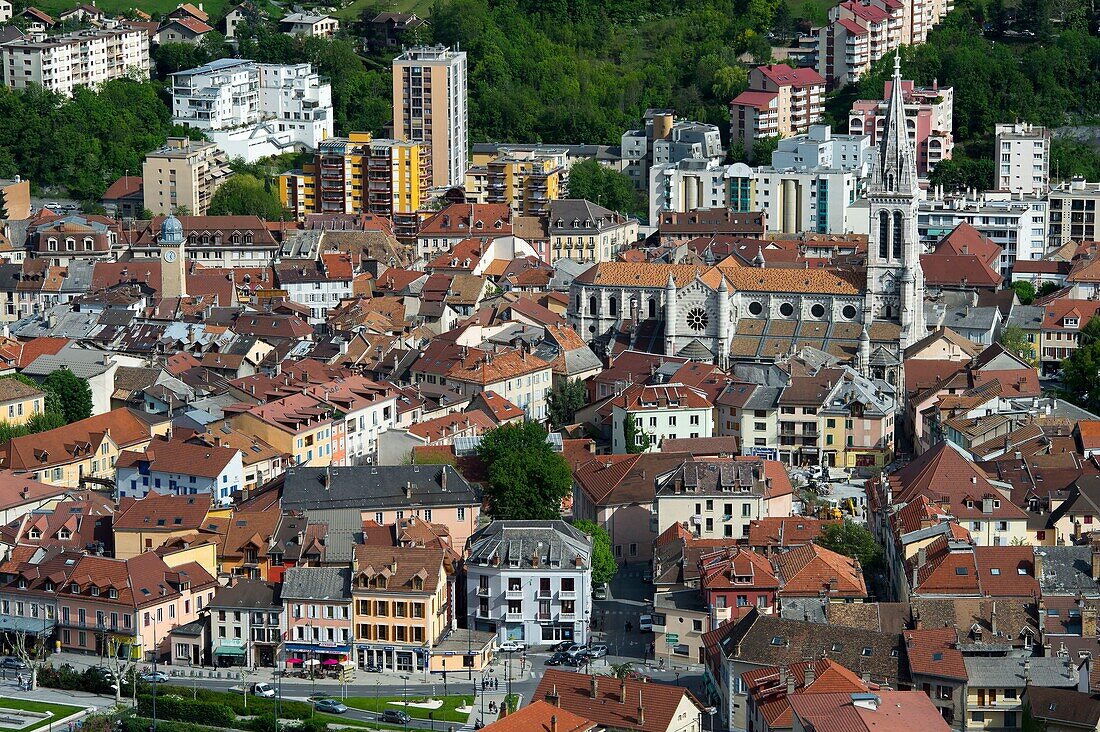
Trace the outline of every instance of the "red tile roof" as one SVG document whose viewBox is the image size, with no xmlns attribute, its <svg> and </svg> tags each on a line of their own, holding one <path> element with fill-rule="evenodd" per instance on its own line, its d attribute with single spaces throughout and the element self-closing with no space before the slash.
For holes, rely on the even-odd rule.
<svg viewBox="0 0 1100 732">
<path fill-rule="evenodd" d="M 961 652 L 957 648 L 958 636 L 956 627 L 941 627 L 939 628 L 922 628 L 904 631 L 903 635 L 907 651 L 907 657 L 911 671 L 915 674 L 961 680 L 966 680 L 968 677 Z"/>
<path fill-rule="evenodd" d="M 703 708 L 689 691 L 679 686 L 654 682 L 599 676 L 549 669 L 544 674 L 533 696 L 534 700 L 548 701 L 556 696 L 560 708 L 610 729 L 635 732 L 666 732 L 673 727 L 675 711 L 686 698 L 702 713 Z"/>
<path fill-rule="evenodd" d="M 214 478 L 219 477 L 239 451 L 234 449 L 193 444 L 179 440 L 167 440 L 158 438 L 142 451 L 123 451 L 118 457 L 115 467 L 124 468 L 136 467 L 143 463 L 148 463 L 155 471 Z"/>
<path fill-rule="evenodd" d="M 980 232 L 967 222 L 961 222 L 937 244 L 934 250 L 935 254 L 975 255 L 985 264 L 994 268 L 998 268 L 1002 248 Z"/>
<path fill-rule="evenodd" d="M 538 700 L 483 728 L 492 732 L 588 732 L 597 726 L 594 722 L 555 706 L 545 701 Z"/>
<path fill-rule="evenodd" d="M 772 103 L 778 96 L 778 92 L 771 92 L 755 90 L 748 90 L 743 92 L 731 101 L 731 105 L 752 107 L 758 109 L 765 109 L 770 107 Z"/>
<path fill-rule="evenodd" d="M 756 67 L 763 75 L 778 86 L 798 85 L 796 86 L 825 85 L 825 79 L 813 69 L 804 67 L 793 69 L 785 64 L 773 64 Z"/>
<path fill-rule="evenodd" d="M 824 520 L 803 516 L 761 518 L 750 522 L 747 540 L 748 546 L 758 549 L 767 548 L 792 547 L 810 543 L 820 536 L 828 526 L 841 522 L 837 520 Z"/>
<path fill-rule="evenodd" d="M 775 557 L 775 564 L 782 582 L 781 595 L 788 597 L 817 597 L 822 595 L 830 597 L 867 597 L 867 589 L 859 562 L 830 550 L 810 543 L 792 549 Z"/>
<path fill-rule="evenodd" d="M 0 448 L 0 466 L 19 472 L 34 472 L 50 466 L 65 464 L 92 456 L 108 436 L 121 449 L 149 440 L 151 435 L 150 425 L 125 407 L 103 413 L 51 430 L 12 439 Z"/>
<path fill-rule="evenodd" d="M 950 728 L 931 701 L 922 691 L 885 691 L 881 690 L 874 693 L 874 698 L 861 703 L 868 707 L 856 706 L 850 693 L 794 695 L 789 702 L 803 727 L 819 732 L 865 732 L 893 730 L 920 730 L 924 732 L 949 732 Z"/>
<path fill-rule="evenodd" d="M 206 519 L 210 508 L 210 496 L 164 495 L 150 492 L 146 497 L 132 502 L 117 514 L 114 521 L 114 530 L 177 532 L 188 530 L 199 530 L 205 528 Z"/>
<path fill-rule="evenodd" d="M 140 176 L 122 176 L 112 184 L 102 196 L 103 199 L 110 200 L 116 200 L 140 192 L 143 187 L 143 178 Z"/>
<path fill-rule="evenodd" d="M 927 285 L 942 287 L 972 287 L 999 288 L 1004 278 L 976 255 L 942 254 L 941 253 L 920 255 L 920 261 Z"/>
</svg>

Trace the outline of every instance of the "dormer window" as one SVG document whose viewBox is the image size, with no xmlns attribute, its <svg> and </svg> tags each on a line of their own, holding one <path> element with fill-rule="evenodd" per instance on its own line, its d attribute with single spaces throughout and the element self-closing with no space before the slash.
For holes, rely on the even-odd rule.
<svg viewBox="0 0 1100 732">
<path fill-rule="evenodd" d="M 424 586 L 424 582 L 422 578 L 418 577 L 413 577 L 412 583 L 414 590 L 423 590 Z"/>
<path fill-rule="evenodd" d="M 41 532 L 37 529 L 31 529 L 29 533 L 29 538 L 32 540 L 39 540 L 41 537 Z"/>
<path fill-rule="evenodd" d="M 73 594 L 79 594 L 80 590 L 79 584 L 75 583 L 70 584 L 70 592 Z"/>
<path fill-rule="evenodd" d="M 45 591 L 49 592 L 53 592 L 54 590 L 54 583 L 49 581 L 47 581 L 44 587 Z"/>
<path fill-rule="evenodd" d="M 27 587 L 27 582 L 24 578 L 20 578 L 17 582 L 17 587 L 20 589 L 26 589 Z"/>
<path fill-rule="evenodd" d="M 108 591 L 108 599 L 118 599 L 118 591 L 111 587 Z"/>
<path fill-rule="evenodd" d="M 1078 327 L 1079 321 L 1078 317 L 1066 317 L 1063 321 L 1063 327 L 1070 328 L 1074 328 Z"/>
<path fill-rule="evenodd" d="M 94 586 L 91 589 L 91 596 L 96 597 L 100 596 L 100 591 L 98 587 Z"/>
<path fill-rule="evenodd" d="M 63 529 L 59 531 L 58 536 L 59 539 L 65 541 L 71 539 L 71 533 L 68 529 Z"/>
</svg>

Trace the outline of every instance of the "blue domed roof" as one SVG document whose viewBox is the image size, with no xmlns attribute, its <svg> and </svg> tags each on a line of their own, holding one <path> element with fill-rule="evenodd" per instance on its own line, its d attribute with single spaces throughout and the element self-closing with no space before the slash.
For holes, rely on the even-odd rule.
<svg viewBox="0 0 1100 732">
<path fill-rule="evenodd" d="M 174 215 L 168 215 L 162 223 L 161 232 L 161 241 L 173 241 L 178 242 L 183 240 L 184 236 L 184 232 L 182 224 Z"/>
</svg>

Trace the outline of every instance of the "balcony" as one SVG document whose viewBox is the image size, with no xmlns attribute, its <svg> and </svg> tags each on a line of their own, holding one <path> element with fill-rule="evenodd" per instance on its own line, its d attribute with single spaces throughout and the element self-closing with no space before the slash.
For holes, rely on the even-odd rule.
<svg viewBox="0 0 1100 732">
<path fill-rule="evenodd" d="M 476 617 L 479 619 L 491 619 L 490 613 L 488 609 L 478 608 L 476 612 Z"/>
<path fill-rule="evenodd" d="M 576 613 L 567 613 L 563 612 L 559 614 L 559 620 L 565 622 L 570 622 L 575 621 L 577 617 Z"/>
<path fill-rule="evenodd" d="M 539 589 L 536 593 L 536 599 L 550 599 L 552 596 L 552 591 L 548 589 Z"/>
<path fill-rule="evenodd" d="M 505 622 L 523 622 L 523 612 L 507 612 L 505 615 Z"/>
<path fill-rule="evenodd" d="M 508 589 L 505 593 L 506 599 L 513 600 L 518 600 L 523 599 L 523 593 L 522 589 Z"/>
<path fill-rule="evenodd" d="M 575 600 L 577 594 L 575 590 L 560 590 L 559 593 L 559 600 Z"/>
<path fill-rule="evenodd" d="M 553 618 L 551 613 L 547 612 L 540 612 L 536 614 L 536 620 L 541 623 L 544 622 L 551 622 Z"/>
</svg>

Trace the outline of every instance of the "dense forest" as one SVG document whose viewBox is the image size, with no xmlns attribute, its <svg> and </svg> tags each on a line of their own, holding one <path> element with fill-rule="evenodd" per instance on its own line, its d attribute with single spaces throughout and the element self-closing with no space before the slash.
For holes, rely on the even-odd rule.
<svg viewBox="0 0 1100 732">
<path fill-rule="evenodd" d="M 637 126 L 646 107 L 671 107 L 684 116 L 728 127 L 727 102 L 746 87 L 748 62 L 769 60 L 772 41 L 779 45 L 810 21 L 821 22 L 824 7 L 807 0 L 795 7 L 786 0 L 624 0 L 612 4 L 598 0 L 440 0 L 433 8 L 430 30 L 415 41 L 457 45 L 468 53 L 472 140 L 616 144 L 624 130 Z M 337 133 L 359 130 L 381 132 L 390 118 L 390 56 L 371 55 L 358 40 L 368 21 L 383 5 L 365 8 L 360 20 L 347 24 L 348 33 L 335 39 L 293 38 L 260 21 L 245 31 L 238 50 L 213 33 L 198 47 L 170 43 L 156 50 L 157 81 L 119 80 L 65 100 L 40 90 L 0 92 L 0 177 L 19 173 L 41 185 L 65 186 L 78 198 L 96 199 L 117 176 L 139 170 L 145 154 L 172 133 L 164 76 L 230 54 L 266 62 L 310 62 L 332 82 Z M 956 9 L 922 46 L 903 49 L 903 71 L 908 79 L 954 87 L 956 160 L 941 167 L 936 179 L 948 188 L 992 182 L 992 129 L 998 121 L 1025 120 L 1049 126 L 1096 123 L 1100 112 L 1100 39 L 1095 34 L 1095 19 L 1066 0 L 1025 0 L 1010 14 L 999 0 L 959 0 Z M 889 63 L 883 61 L 858 85 L 832 93 L 827 106 L 834 124 L 843 121 L 853 99 L 880 96 Z M 1063 177 L 1076 173 L 1100 179 L 1100 158 L 1081 146 L 1058 143 L 1051 169 Z"/>
</svg>

